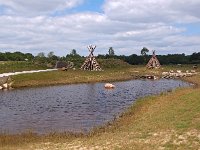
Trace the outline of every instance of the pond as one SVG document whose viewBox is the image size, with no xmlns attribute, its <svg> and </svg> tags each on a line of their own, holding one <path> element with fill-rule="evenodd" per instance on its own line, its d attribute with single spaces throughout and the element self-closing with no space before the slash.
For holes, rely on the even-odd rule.
<svg viewBox="0 0 200 150">
<path fill-rule="evenodd" d="M 179 80 L 172 80 L 163 79 L 159 80 L 135 80 L 120 82 L 115 82 L 113 83 L 117 88 L 110 90 L 104 88 L 104 83 L 86 84 L 67 85 L 35 88 L 31 88 L 17 89 L 9 91 L 0 91 L 0 133 L 14 134 L 27 132 L 29 131 L 41 134 L 44 134 L 52 132 L 87 132 L 96 127 L 101 126 L 117 117 L 123 112 L 139 98 L 142 97 L 163 92 L 169 92 L 176 88 L 181 87 L 190 86 L 190 84 Z"/>
</svg>

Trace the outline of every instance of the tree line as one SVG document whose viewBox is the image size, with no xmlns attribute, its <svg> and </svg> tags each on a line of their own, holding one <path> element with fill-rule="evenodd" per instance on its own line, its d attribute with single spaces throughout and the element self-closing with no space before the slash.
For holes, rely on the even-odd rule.
<svg viewBox="0 0 200 150">
<path fill-rule="evenodd" d="M 173 54 L 161 55 L 157 55 L 157 57 L 159 61 L 162 65 L 175 64 L 200 64 L 200 52 L 196 52 L 190 55 L 185 55 L 184 53 L 180 54 Z M 145 47 L 143 47 L 141 51 L 141 55 L 139 55 L 133 54 L 128 56 L 122 55 L 115 55 L 114 51 L 112 47 L 110 47 L 108 53 L 109 54 L 103 55 L 98 55 L 97 58 L 104 59 L 114 58 L 115 59 L 120 59 L 130 64 L 135 65 L 139 65 L 146 64 L 150 58 L 153 56 L 146 54 L 150 51 Z"/>
<path fill-rule="evenodd" d="M 0 61 L 19 61 L 30 60 L 34 59 L 34 56 L 30 53 L 24 53 L 20 52 L 16 51 L 18 52 L 12 52 L 14 53 L 9 52 L 5 52 L 5 53 L 0 52 Z"/>
<path fill-rule="evenodd" d="M 59 60 L 64 61 L 71 61 L 75 63 L 81 64 L 84 60 L 84 56 L 80 56 L 76 51 L 75 49 L 72 49 L 70 53 L 65 56 L 60 57 L 55 55 L 54 52 L 49 52 L 46 56 L 44 52 L 39 53 L 35 56 L 30 53 L 14 52 L 13 53 L 9 52 L 3 52 L 5 53 L 0 52 L 0 61 L 32 61 L 42 63 L 54 63 Z M 130 64 L 135 65 L 139 65 L 146 64 L 148 61 L 152 56 L 147 54 L 149 51 L 148 49 L 144 47 L 141 51 L 141 55 L 139 55 L 133 54 L 128 56 L 122 55 L 115 55 L 114 48 L 110 47 L 107 54 L 104 55 L 100 54 L 97 57 L 97 59 L 120 59 Z M 180 54 L 177 54 L 157 55 L 158 60 L 159 58 L 160 63 L 165 65 L 170 64 L 200 64 L 200 52 L 196 52 L 190 55 Z"/>
<path fill-rule="evenodd" d="M 193 55 L 177 54 L 159 55 L 157 55 L 157 57 L 159 61 L 162 65 L 175 64 L 200 64 L 200 52 L 196 53 L 191 54 Z M 145 57 L 141 55 L 138 55 L 134 54 L 127 56 L 123 55 L 117 56 L 118 55 L 111 56 L 107 54 L 108 55 L 98 55 L 97 58 L 106 59 L 111 58 L 120 59 L 130 64 L 134 65 L 138 65 L 147 64 L 149 59 L 153 56 L 151 55 L 146 55 Z"/>
</svg>

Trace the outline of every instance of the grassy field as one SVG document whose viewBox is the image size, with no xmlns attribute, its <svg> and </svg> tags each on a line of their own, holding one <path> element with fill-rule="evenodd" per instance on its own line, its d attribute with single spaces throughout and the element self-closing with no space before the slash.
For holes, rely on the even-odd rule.
<svg viewBox="0 0 200 150">
<path fill-rule="evenodd" d="M 39 65 L 37 65 L 31 62 L 19 61 L 11 62 L 13 61 L 7 61 L 9 62 L 4 61 L 0 61 L 0 73 L 4 73 L 13 72 L 21 71 L 36 70 L 43 69 L 47 69 L 47 67 Z"/>
<path fill-rule="evenodd" d="M 175 70 L 179 70 L 181 69 L 182 71 L 191 70 L 193 66 L 189 65 L 177 66 L 178 65 L 168 66 L 164 66 L 163 65 L 161 69 L 153 70 L 149 70 L 144 66 L 138 66 L 130 65 L 120 60 L 111 59 L 105 60 L 100 59 L 99 62 L 104 71 L 100 72 L 92 71 L 93 72 L 87 71 L 83 71 L 78 68 L 76 68 L 76 70 L 60 71 L 44 72 L 29 74 L 25 74 L 14 76 L 11 77 L 14 82 L 14 83 L 13 87 L 16 88 L 25 87 L 40 86 L 44 86 L 62 84 L 74 84 L 78 83 L 99 82 L 108 82 L 133 79 L 137 76 L 140 75 L 155 75 L 159 76 L 164 71 Z M 36 65 L 31 62 L 0 62 L 0 73 L 1 73 L 30 70 L 46 69 L 48 68 L 44 66 Z"/>
<path fill-rule="evenodd" d="M 119 70 L 117 69 L 108 69 L 104 71 L 100 72 L 95 72 L 97 71 L 91 72 L 79 70 L 73 71 L 74 70 L 63 71 L 59 71 L 45 72 L 41 73 L 27 74 L 15 76 L 14 76 L 11 78 L 15 81 L 13 87 L 15 88 L 33 86 L 45 86 L 49 85 L 66 84 L 84 83 L 99 82 L 107 82 L 123 80 L 133 79 L 135 74 L 133 68 L 124 68 Z"/>
<path fill-rule="evenodd" d="M 125 80 L 133 78 L 134 72 L 134 70 L 132 66 L 119 60 L 115 60 L 111 61 L 107 60 L 99 60 L 104 71 L 97 72 L 95 71 L 83 71 L 78 68 L 76 68 L 76 70 L 69 69 L 68 71 L 61 71 L 61 70 L 49 72 L 45 72 L 30 74 L 25 74 L 11 77 L 14 81 L 14 83 L 13 87 L 16 88 L 22 87 L 37 86 L 57 85 L 58 84 L 74 84 L 78 83 L 99 82 L 104 82 L 108 81 L 108 82 L 112 81 L 121 80 Z"/>
<path fill-rule="evenodd" d="M 45 72 L 39 73 L 29 74 L 25 74 L 11 77 L 14 81 L 14 83 L 13 87 L 16 88 L 22 87 L 39 86 L 44 86 L 62 84 L 71 84 L 80 83 L 99 82 L 108 82 L 125 80 L 134 79 L 136 76 L 141 75 L 153 75 L 160 76 L 163 71 L 168 71 L 172 69 L 172 68 L 175 70 L 180 69 L 184 71 L 189 70 L 191 70 L 192 67 L 189 65 L 184 66 L 180 68 L 177 68 L 177 66 L 164 66 L 160 69 L 156 70 L 149 70 L 145 68 L 147 67 L 141 66 L 137 66 L 125 65 L 125 63 L 123 67 L 119 66 L 111 67 L 104 67 L 104 71 L 99 72 L 93 71 L 92 72 L 88 71 L 83 71 L 79 69 L 74 70 L 62 71 Z"/>
<path fill-rule="evenodd" d="M 5 150 L 17 150 L 15 149 L 24 150 L 54 150 L 81 149 L 85 150 L 92 149 L 100 150 L 107 149 L 107 150 L 114 149 L 139 149 L 137 150 L 174 149 L 186 150 L 191 149 L 198 149 L 200 145 L 200 74 L 192 77 L 184 78 L 184 80 L 194 83 L 198 86 L 176 90 L 168 93 L 163 93 L 159 95 L 146 97 L 139 100 L 122 115 L 111 123 L 109 123 L 105 126 L 101 128 L 93 130 L 89 135 L 76 135 L 64 133 L 62 134 L 52 134 L 44 136 L 40 136 L 30 133 L 19 135 L 0 135 L 0 149 Z M 129 79 L 139 74 L 154 74 L 158 75 L 163 71 L 168 71 L 172 69 L 191 70 L 191 66 L 182 66 L 181 68 L 176 66 L 164 66 L 158 70 L 147 70 L 143 67 L 139 66 L 130 66 L 116 69 L 109 68 L 102 72 L 86 72 L 77 70 L 75 71 L 67 71 L 65 72 L 59 71 L 48 73 L 43 73 L 19 76 L 14 77 L 16 84 L 20 84 L 21 80 L 24 79 L 19 87 L 37 85 L 37 86 L 46 84 L 45 83 L 41 83 L 43 80 L 48 81 L 47 77 L 51 77 L 51 79 L 55 81 L 47 84 L 67 83 L 86 82 L 108 81 Z M 31 85 L 28 85 L 28 81 L 31 81 Z"/>
</svg>

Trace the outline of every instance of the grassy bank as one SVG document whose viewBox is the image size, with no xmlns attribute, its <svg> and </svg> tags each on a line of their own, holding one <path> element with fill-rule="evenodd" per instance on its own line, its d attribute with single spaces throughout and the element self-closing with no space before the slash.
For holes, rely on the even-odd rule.
<svg viewBox="0 0 200 150">
<path fill-rule="evenodd" d="M 99 61 L 104 71 L 100 72 L 92 71 L 93 72 L 87 71 L 83 71 L 78 68 L 76 68 L 76 70 L 69 69 L 68 71 L 62 71 L 44 72 L 29 74 L 23 74 L 10 77 L 14 80 L 14 84 L 13 87 L 16 88 L 22 87 L 39 86 L 44 86 L 62 84 L 71 84 L 80 83 L 97 82 L 112 81 L 123 80 L 132 79 L 133 77 L 132 66 L 120 60 L 101 60 L 101 59 L 97 61 Z M 1 62 L 0 65 L 0 73 L 13 72 L 18 71 L 33 70 L 42 69 L 46 69 L 46 67 L 37 65 L 32 63 L 33 62 Z"/>
<path fill-rule="evenodd" d="M 125 65 L 125 63 L 123 67 L 119 65 L 120 66 L 110 67 L 113 65 L 107 65 L 107 69 L 106 67 L 104 67 L 104 71 L 99 72 L 93 71 L 83 71 L 79 69 L 73 70 L 63 71 L 43 72 L 31 74 L 26 74 L 14 76 L 11 78 L 15 81 L 13 87 L 16 88 L 24 87 L 39 86 L 44 86 L 62 84 L 70 84 L 83 83 L 106 82 L 119 81 L 133 79 L 137 76 L 140 75 L 147 75 L 147 74 L 151 75 L 155 75 L 159 76 L 164 71 L 168 71 L 174 68 L 174 66 L 164 66 L 160 69 L 156 70 L 149 70 L 145 68 L 147 67 L 141 66 L 137 66 Z M 182 71 L 191 70 L 192 66 L 188 65 L 181 68 L 177 68 L 173 70 L 181 69 Z"/>
<path fill-rule="evenodd" d="M 109 60 L 99 60 L 104 70 L 99 72 L 93 71 L 85 71 L 81 70 L 78 68 L 75 70 L 70 69 L 67 71 L 61 71 L 61 70 L 50 72 L 43 72 L 31 74 L 25 74 L 11 77 L 14 81 L 14 83 L 13 87 L 16 88 L 22 87 L 37 86 L 57 85 L 58 84 L 74 84 L 79 83 L 100 82 L 108 82 L 120 80 L 125 80 L 132 79 L 134 74 L 134 70 L 132 66 L 125 63 L 119 60 L 114 60 L 109 62 Z"/>
<path fill-rule="evenodd" d="M 57 150 L 72 149 L 109 149 L 146 149 L 150 150 L 159 149 L 198 149 L 200 146 L 200 88 L 192 88 L 178 89 L 169 93 L 163 93 L 159 95 L 147 97 L 139 100 L 132 106 L 122 116 L 106 126 L 95 130 L 88 135 L 55 134 L 44 136 L 38 136 L 33 134 L 15 135 L 10 136 L 8 135 L 0 135 L 0 148 L 3 150 L 11 150 L 20 149 L 24 150 L 28 149 L 47 150 L 52 150 L 59 149 Z M 119 69 L 109 69 L 102 72 L 85 72 L 76 70 L 75 72 L 71 71 L 63 72 L 51 72 L 55 78 L 54 80 L 57 81 L 62 77 L 66 81 L 70 79 L 72 84 L 73 78 L 78 77 L 74 81 L 87 79 L 87 82 L 93 81 L 97 82 L 97 75 L 102 80 L 108 79 L 109 80 L 120 79 L 122 80 L 126 78 L 132 77 L 137 74 L 143 73 L 147 74 L 159 74 L 163 71 L 167 71 L 168 69 L 172 69 L 171 67 L 158 70 L 145 70 L 145 68 L 140 66 L 135 66 Z M 39 79 L 30 76 L 16 76 L 15 80 L 18 81 L 23 77 L 24 82 L 30 81 L 35 82 Z M 188 81 L 200 85 L 200 74 L 189 78 L 184 79 Z M 37 74 L 41 76 L 41 81 L 48 77 L 46 73 L 45 75 Z M 185 66 L 185 70 L 190 69 L 191 66 Z M 55 77 L 61 73 L 60 78 Z"/>
<path fill-rule="evenodd" d="M 45 72 L 30 74 L 25 74 L 11 77 L 15 81 L 13 87 L 16 88 L 22 87 L 37 86 L 57 85 L 58 84 L 72 84 L 81 83 L 104 82 L 108 81 L 107 82 L 132 79 L 133 78 L 133 74 L 131 72 L 132 69 L 131 68 L 128 68 L 124 69 L 119 69 L 121 70 L 115 69 L 110 69 L 100 72 L 91 72 L 79 70 L 72 71 L 74 70 L 63 71 L 59 71 Z"/>
</svg>

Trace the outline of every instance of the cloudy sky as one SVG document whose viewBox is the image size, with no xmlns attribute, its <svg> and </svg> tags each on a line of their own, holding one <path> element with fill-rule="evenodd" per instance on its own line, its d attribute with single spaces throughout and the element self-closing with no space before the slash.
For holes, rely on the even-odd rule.
<svg viewBox="0 0 200 150">
<path fill-rule="evenodd" d="M 35 55 L 41 52 L 47 53 L 53 50 L 56 55 L 62 56 L 70 53 L 71 49 L 76 49 L 79 54 L 84 55 L 88 55 L 87 45 L 92 44 L 98 45 L 95 51 L 95 54 L 107 54 L 109 47 L 113 47 L 116 54 L 121 55 L 140 54 L 140 51 L 144 46 L 151 50 L 156 50 L 157 54 L 180 53 L 190 54 L 194 52 L 200 52 L 200 0 L 0 0 L 0 52 L 11 51 L 9 52 L 17 51 L 33 53 Z"/>
</svg>

